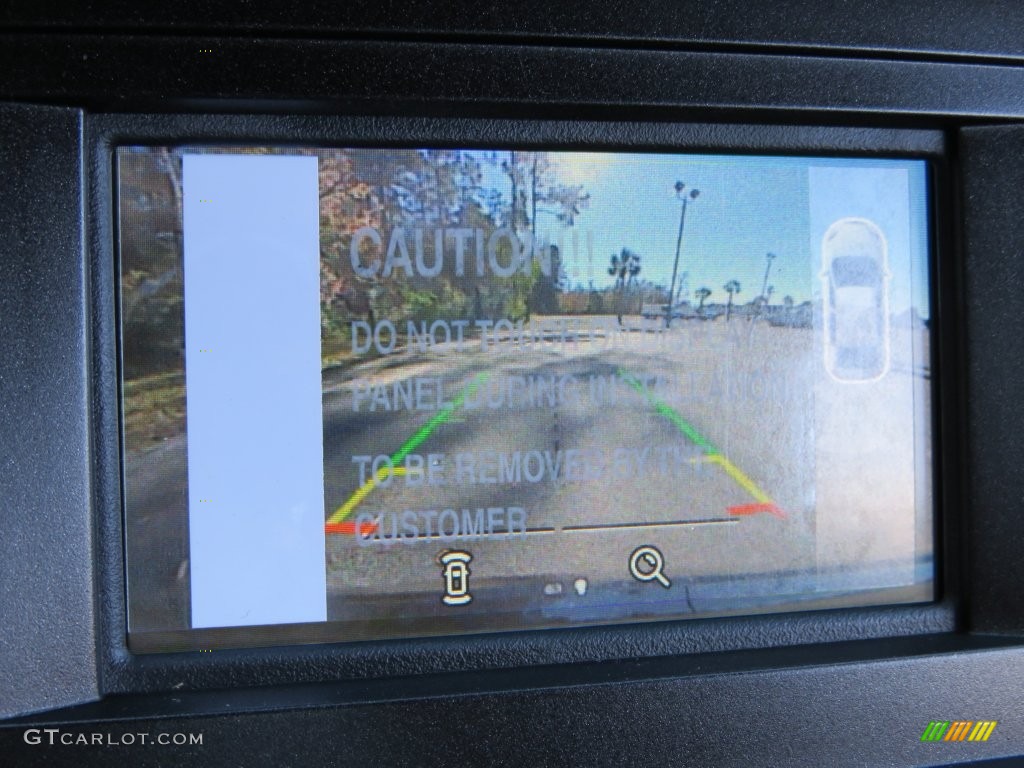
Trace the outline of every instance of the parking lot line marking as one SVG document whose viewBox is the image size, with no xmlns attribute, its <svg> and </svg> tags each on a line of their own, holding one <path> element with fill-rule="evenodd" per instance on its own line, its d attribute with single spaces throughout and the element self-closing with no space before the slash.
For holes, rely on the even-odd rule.
<svg viewBox="0 0 1024 768">
<path fill-rule="evenodd" d="M 343 532 L 338 527 L 378 484 L 390 476 L 404 476 L 407 472 L 406 468 L 398 465 L 414 450 L 426 440 L 436 428 L 448 421 L 456 409 L 462 405 L 467 396 L 473 395 L 488 376 L 485 371 L 476 375 L 451 403 L 445 406 L 422 426 L 390 457 L 392 468 L 382 467 L 351 495 L 328 519 L 325 525 L 325 533 L 348 532 L 346 528 Z"/>
<path fill-rule="evenodd" d="M 716 524 L 735 524 L 740 521 L 730 518 L 713 518 L 709 519 L 674 521 L 640 522 L 565 526 L 561 530 L 565 532 L 576 532 L 639 529 L 644 529 L 664 527 L 677 527 Z"/>
<path fill-rule="evenodd" d="M 539 527 L 522 530 L 504 531 L 497 531 L 486 534 L 488 539 L 512 538 L 520 538 L 525 536 L 544 535 L 554 534 L 560 531 L 553 527 Z M 446 538 L 446 535 L 441 533 L 422 533 L 415 536 L 409 536 L 408 538 L 414 540 L 429 540 Z"/>
</svg>

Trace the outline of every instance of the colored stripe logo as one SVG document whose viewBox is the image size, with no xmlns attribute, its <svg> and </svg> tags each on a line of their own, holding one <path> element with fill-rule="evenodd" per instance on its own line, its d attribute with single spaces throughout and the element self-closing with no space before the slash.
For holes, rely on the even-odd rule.
<svg viewBox="0 0 1024 768">
<path fill-rule="evenodd" d="M 987 741 L 997 725 L 997 721 L 931 721 L 925 729 L 920 740 L 929 742 L 946 741 Z"/>
</svg>

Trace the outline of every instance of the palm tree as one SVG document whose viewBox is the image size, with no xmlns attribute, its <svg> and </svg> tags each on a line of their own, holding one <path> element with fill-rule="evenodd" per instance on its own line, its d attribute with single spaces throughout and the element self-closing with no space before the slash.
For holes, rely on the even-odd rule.
<svg viewBox="0 0 1024 768">
<path fill-rule="evenodd" d="M 641 255 L 624 247 L 619 254 L 612 254 L 608 273 L 616 278 L 616 287 L 620 292 L 624 293 L 641 272 Z M 618 319 L 621 325 L 621 299 L 620 301 L 620 310 L 618 314 Z"/>
<path fill-rule="evenodd" d="M 631 252 L 627 249 L 623 247 L 621 255 L 612 253 L 608 270 L 608 274 L 616 278 L 615 285 L 615 289 L 622 289 L 625 285 L 627 276 L 630 274 Z"/>
<path fill-rule="evenodd" d="M 724 289 L 729 295 L 727 306 L 727 313 L 726 317 L 728 322 L 731 316 L 731 306 L 732 308 L 734 294 L 738 293 L 742 290 L 740 284 L 737 280 L 733 279 L 725 284 Z"/>
<path fill-rule="evenodd" d="M 712 294 L 711 290 L 705 287 L 702 287 L 695 291 L 695 297 L 699 299 L 699 304 L 697 310 L 699 313 L 702 309 L 706 300 Z"/>
<path fill-rule="evenodd" d="M 633 252 L 627 248 L 623 248 L 621 259 L 624 262 L 628 262 L 628 275 L 627 286 L 633 283 L 641 271 L 641 263 L 640 265 L 641 256 L 637 253 Z"/>
</svg>

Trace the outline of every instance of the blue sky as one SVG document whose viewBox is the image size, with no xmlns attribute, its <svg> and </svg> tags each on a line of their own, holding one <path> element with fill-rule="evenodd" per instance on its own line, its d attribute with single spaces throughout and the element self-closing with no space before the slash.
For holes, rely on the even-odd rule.
<svg viewBox="0 0 1024 768">
<path fill-rule="evenodd" d="M 675 254 L 681 208 L 674 186 L 678 180 L 685 184 L 684 194 L 697 188 L 700 197 L 688 201 L 679 270 L 688 273 L 689 293 L 703 285 L 715 292 L 711 299 L 724 298 L 724 283 L 737 278 L 743 288 L 741 295 L 755 296 L 760 290 L 768 251 L 778 254 L 770 281 L 779 295 L 807 296 L 810 286 L 807 232 L 808 220 L 806 171 L 800 167 L 752 158 L 702 158 L 671 155 L 620 155 L 595 163 L 590 154 L 578 159 L 560 152 L 554 159 L 566 168 L 569 179 L 584 183 L 591 195 L 591 206 L 576 222 L 582 233 L 592 232 L 593 266 L 588 263 L 585 234 L 575 257 L 570 245 L 567 256 L 570 281 L 605 286 L 614 280 L 606 271 L 611 254 L 626 246 L 642 255 L 642 278 L 668 286 Z"/>
<path fill-rule="evenodd" d="M 591 194 L 590 205 L 569 229 L 548 214 L 538 215 L 537 232 L 560 244 L 570 284 L 605 288 L 615 281 L 607 272 L 611 255 L 626 247 L 642 255 L 642 279 L 668 287 L 671 277 L 682 203 L 673 188 L 678 180 L 701 194 L 688 202 L 677 283 L 684 278 L 687 298 L 702 285 L 712 290 L 711 302 L 725 301 L 724 283 L 735 278 L 743 287 L 736 300 L 746 302 L 760 294 L 768 252 L 776 254 L 768 284 L 774 286 L 773 304 L 791 295 L 797 303 L 819 296 L 820 246 L 825 229 L 836 219 L 853 216 L 871 219 L 881 228 L 889 244 L 891 311 L 902 312 L 913 302 L 922 316 L 928 317 L 928 232 L 926 163 L 920 160 L 617 153 L 603 152 L 548 152 L 559 183 L 580 184 Z M 492 151 L 469 151 L 480 159 L 485 184 L 510 197 L 509 179 L 485 157 Z"/>
<path fill-rule="evenodd" d="M 768 284 L 774 285 L 773 303 L 790 294 L 798 303 L 816 296 L 820 240 L 825 228 L 838 217 L 859 215 L 874 219 L 889 237 L 894 310 L 906 309 L 912 294 L 921 314 L 927 314 L 927 250 L 925 169 L 922 161 L 889 160 L 552 152 L 551 157 L 562 182 L 582 184 L 591 195 L 590 206 L 569 230 L 549 216 L 538 216 L 538 232 L 562 243 L 570 283 L 605 287 L 614 281 L 607 273 L 610 256 L 626 246 L 642 255 L 642 278 L 667 287 L 671 278 L 681 207 L 674 186 L 678 180 L 701 194 L 688 202 L 679 267 L 680 276 L 686 271 L 688 294 L 704 285 L 713 291 L 711 302 L 725 300 L 724 284 L 732 278 L 741 282 L 740 302 L 760 295 L 768 251 L 776 254 Z M 810 167 L 830 169 L 815 186 L 812 201 L 808 178 Z M 498 173 L 486 180 L 501 190 L 508 182 Z"/>
</svg>

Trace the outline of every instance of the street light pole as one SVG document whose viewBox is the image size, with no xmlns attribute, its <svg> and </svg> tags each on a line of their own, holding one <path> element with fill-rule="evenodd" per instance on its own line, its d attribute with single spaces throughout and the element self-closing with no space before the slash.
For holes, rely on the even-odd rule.
<svg viewBox="0 0 1024 768">
<path fill-rule="evenodd" d="M 769 274 L 773 260 L 776 258 L 776 254 L 769 252 L 766 255 L 767 264 L 762 287 L 761 296 L 766 298 L 766 293 L 768 282 Z"/>
<path fill-rule="evenodd" d="M 696 199 L 700 193 L 697 189 L 690 190 L 689 197 L 682 194 L 686 184 L 680 181 L 676 181 L 675 188 L 677 197 L 681 198 L 682 202 L 681 212 L 674 263 L 668 297 L 668 304 L 666 308 L 666 328 L 670 327 L 673 308 L 675 285 L 681 248 L 681 242 L 684 229 L 685 217 L 688 199 Z"/>
<path fill-rule="evenodd" d="M 764 276 L 760 298 L 757 309 L 755 320 L 760 318 L 766 311 L 766 306 L 770 297 L 767 292 L 769 275 L 772 263 L 777 255 L 769 251 L 766 255 L 766 270 Z"/>
</svg>

